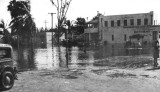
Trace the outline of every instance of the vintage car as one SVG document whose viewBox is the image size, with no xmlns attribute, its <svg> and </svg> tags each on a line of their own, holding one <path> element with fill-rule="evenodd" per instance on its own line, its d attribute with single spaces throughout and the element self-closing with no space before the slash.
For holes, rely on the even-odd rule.
<svg viewBox="0 0 160 92">
<path fill-rule="evenodd" d="M 7 44 L 0 44 L 0 90 L 8 90 L 12 88 L 14 84 L 15 79 L 17 79 L 16 71 L 16 67 L 14 65 L 13 55 L 13 51 L 12 46 L 11 46 Z"/>
</svg>

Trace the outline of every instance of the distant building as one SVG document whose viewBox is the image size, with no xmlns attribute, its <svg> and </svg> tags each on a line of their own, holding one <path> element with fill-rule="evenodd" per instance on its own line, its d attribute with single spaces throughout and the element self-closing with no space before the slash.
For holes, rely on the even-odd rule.
<svg viewBox="0 0 160 92">
<path fill-rule="evenodd" d="M 52 45 L 52 32 L 46 31 L 41 31 L 43 32 L 39 32 L 37 33 L 35 38 L 34 39 L 36 43 L 37 46 L 46 47 L 51 47 Z M 55 44 L 55 40 L 53 39 L 53 44 Z M 54 38 L 54 32 L 53 34 L 53 38 Z"/>
<path fill-rule="evenodd" d="M 153 13 L 152 11 L 148 13 L 131 14 L 121 15 L 104 16 L 100 14 L 96 15 L 98 16 L 92 20 L 88 22 L 88 28 L 85 29 L 85 37 L 87 42 L 92 42 L 109 43 L 125 43 L 125 42 L 133 39 L 136 38 L 142 42 L 148 43 L 152 43 L 153 40 L 158 39 L 160 38 L 160 25 L 155 25 L 153 18 Z"/>
</svg>

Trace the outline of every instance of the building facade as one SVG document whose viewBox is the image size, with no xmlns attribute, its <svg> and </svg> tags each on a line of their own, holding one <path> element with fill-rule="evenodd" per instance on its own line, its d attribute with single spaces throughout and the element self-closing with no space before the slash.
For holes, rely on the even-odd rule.
<svg viewBox="0 0 160 92">
<path fill-rule="evenodd" d="M 98 16 L 92 20 L 88 22 L 88 28 L 85 29 L 85 37 L 87 42 L 99 42 L 104 44 L 107 43 L 114 43 L 112 44 L 119 43 L 124 43 L 127 41 L 134 41 L 139 40 L 142 42 L 148 43 L 152 43 L 153 40 L 158 39 L 159 39 L 160 27 L 159 25 L 155 25 L 153 17 L 153 13 L 152 11 L 148 13 L 131 14 L 121 15 L 104 16 L 100 14 L 96 15 Z"/>
</svg>

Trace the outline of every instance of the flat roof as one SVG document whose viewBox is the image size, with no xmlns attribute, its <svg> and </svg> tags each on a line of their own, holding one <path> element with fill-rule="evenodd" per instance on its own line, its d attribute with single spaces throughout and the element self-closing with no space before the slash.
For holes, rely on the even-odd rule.
<svg viewBox="0 0 160 92">
<path fill-rule="evenodd" d="M 151 11 L 147 13 L 139 13 L 127 14 L 123 14 L 111 15 L 107 15 L 104 17 L 109 17 L 120 16 L 124 16 L 137 15 L 144 15 L 149 14 L 153 14 L 153 11 Z M 104 15 L 103 14 L 103 16 L 104 16 Z"/>
</svg>

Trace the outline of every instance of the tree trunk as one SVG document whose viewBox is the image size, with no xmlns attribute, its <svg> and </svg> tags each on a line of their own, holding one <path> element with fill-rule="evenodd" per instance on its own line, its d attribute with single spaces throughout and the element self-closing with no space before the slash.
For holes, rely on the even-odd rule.
<svg viewBox="0 0 160 92">
<path fill-rule="evenodd" d="M 33 41 L 32 37 L 30 37 L 29 42 L 29 49 L 27 50 L 29 50 L 28 54 L 29 52 L 28 57 L 28 64 L 30 69 L 34 69 L 35 67 L 34 56 L 34 52 Z"/>
<path fill-rule="evenodd" d="M 20 36 L 18 36 L 18 65 L 21 69 L 19 70 L 23 70 L 27 68 L 27 62 L 25 62 L 24 55 L 24 46 L 22 44 L 23 38 Z"/>
</svg>

